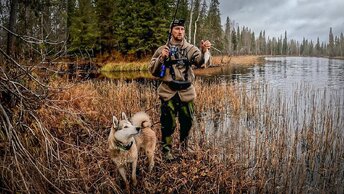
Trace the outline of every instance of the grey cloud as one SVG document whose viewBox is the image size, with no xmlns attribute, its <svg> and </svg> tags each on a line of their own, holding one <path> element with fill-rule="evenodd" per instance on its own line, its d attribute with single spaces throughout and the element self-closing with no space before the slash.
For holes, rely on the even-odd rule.
<svg viewBox="0 0 344 194">
<path fill-rule="evenodd" d="M 240 26 L 246 26 L 253 30 L 256 34 L 263 30 L 266 31 L 267 36 L 274 37 L 284 36 L 284 31 L 287 30 L 289 38 L 295 39 L 301 41 L 303 37 L 314 40 L 314 41 L 319 37 L 323 41 L 327 41 L 328 37 L 329 29 L 331 26 L 335 35 L 339 35 L 341 31 L 344 32 L 344 15 L 341 11 L 344 6 L 344 0 L 292 0 L 286 1 L 272 0 L 254 1 L 250 0 L 236 1 L 220 0 L 220 7 L 222 22 L 224 23 L 227 16 L 232 20 L 238 22 Z"/>
</svg>

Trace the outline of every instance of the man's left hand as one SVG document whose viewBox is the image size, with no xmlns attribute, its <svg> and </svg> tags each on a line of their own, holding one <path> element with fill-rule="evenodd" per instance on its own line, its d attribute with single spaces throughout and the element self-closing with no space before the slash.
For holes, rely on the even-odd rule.
<svg viewBox="0 0 344 194">
<path fill-rule="evenodd" d="M 202 40 L 201 41 L 201 47 L 200 45 L 202 53 L 204 53 L 208 51 L 208 48 L 209 50 L 211 48 L 211 44 L 209 40 L 204 40 L 206 41 Z"/>
</svg>

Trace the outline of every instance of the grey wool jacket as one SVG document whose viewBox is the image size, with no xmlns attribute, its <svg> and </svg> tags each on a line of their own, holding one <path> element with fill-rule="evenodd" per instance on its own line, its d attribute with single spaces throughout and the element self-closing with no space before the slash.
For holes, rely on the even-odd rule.
<svg viewBox="0 0 344 194">
<path fill-rule="evenodd" d="M 193 84 L 189 87 L 183 90 L 179 90 L 177 91 L 170 88 L 166 83 L 172 81 L 173 79 L 169 68 L 166 68 L 166 73 L 161 79 L 162 81 L 158 88 L 158 95 L 162 100 L 167 101 L 171 99 L 174 95 L 178 93 L 179 97 L 180 97 L 181 101 L 186 102 L 193 101 L 196 97 L 196 93 L 195 88 Z M 179 49 L 183 51 L 183 56 L 187 58 L 194 66 L 199 67 L 204 63 L 204 54 L 200 50 L 200 49 L 193 45 L 189 43 L 184 39 L 181 44 L 174 44 L 172 40 L 169 46 L 173 45 L 179 47 Z M 175 75 L 175 80 L 180 81 L 189 81 L 193 83 L 195 76 L 193 72 L 192 67 L 188 68 L 184 65 L 180 66 L 181 65 L 172 65 Z M 160 58 L 163 48 L 165 48 L 165 45 L 158 47 L 151 59 L 149 67 L 150 72 L 154 75 L 158 75 L 161 70 L 161 67 L 164 61 Z M 185 80 L 185 74 L 187 70 L 187 80 Z"/>
</svg>

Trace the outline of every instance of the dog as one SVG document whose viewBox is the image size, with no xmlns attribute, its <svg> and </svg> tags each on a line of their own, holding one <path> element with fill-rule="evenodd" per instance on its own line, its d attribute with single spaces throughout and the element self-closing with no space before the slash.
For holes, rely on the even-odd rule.
<svg viewBox="0 0 344 194">
<path fill-rule="evenodd" d="M 148 159 L 148 168 L 150 172 L 154 166 L 154 157 L 156 145 L 157 138 L 155 132 L 151 128 L 152 124 L 149 116 L 144 112 L 138 112 L 131 117 L 130 122 L 125 113 L 122 113 L 122 117 L 120 121 L 113 115 L 113 123 L 108 139 L 109 148 L 110 156 L 112 160 L 116 165 L 120 174 L 123 179 L 125 183 L 126 189 L 129 190 L 129 183 L 126 177 L 126 172 L 125 167 L 127 163 L 131 163 L 132 167 L 132 172 L 131 179 L 134 186 L 137 186 L 136 171 L 139 151 L 142 147 Z"/>
</svg>

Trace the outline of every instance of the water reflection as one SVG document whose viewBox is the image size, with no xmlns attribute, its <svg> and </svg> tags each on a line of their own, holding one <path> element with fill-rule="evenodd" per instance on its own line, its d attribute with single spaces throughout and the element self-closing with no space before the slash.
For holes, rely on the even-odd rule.
<svg viewBox="0 0 344 194">
<path fill-rule="evenodd" d="M 266 73 L 260 77 L 273 84 L 280 87 L 290 90 L 290 87 L 296 83 L 303 82 L 310 85 L 315 88 L 322 89 L 329 87 L 333 89 L 343 89 L 344 85 L 344 61 L 342 60 L 331 59 L 323 58 L 301 57 L 276 57 L 272 58 L 266 58 L 267 62 L 264 66 Z"/>
<path fill-rule="evenodd" d="M 102 71 L 101 74 L 102 77 L 112 79 L 141 79 L 143 78 L 152 79 L 153 77 L 150 72 L 146 71 L 136 71 L 118 72 L 108 72 Z"/>
</svg>

